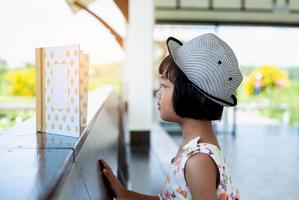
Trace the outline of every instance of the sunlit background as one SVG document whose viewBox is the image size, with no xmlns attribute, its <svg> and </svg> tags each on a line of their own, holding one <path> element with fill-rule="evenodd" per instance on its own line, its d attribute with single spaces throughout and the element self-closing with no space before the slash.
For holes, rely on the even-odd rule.
<svg viewBox="0 0 299 200">
<path fill-rule="evenodd" d="M 0 113 L 0 130 L 8 127 L 29 117 L 33 114 L 30 110 L 31 106 L 18 103 L 25 102 L 34 102 L 34 79 L 35 47 L 42 47 L 73 44 L 80 44 L 80 48 L 89 53 L 91 61 L 90 76 L 90 89 L 95 88 L 104 83 L 113 83 L 120 90 L 120 84 L 122 65 L 125 60 L 125 53 L 117 43 L 108 30 L 86 12 L 82 11 L 74 15 L 66 2 L 60 0 L 44 1 L 29 0 L 23 1 L 12 0 L 1 2 L 0 13 L 1 32 L 0 43 L 0 103 L 13 102 L 12 106 L 5 103 L 9 108 L 16 107 L 8 111 L 2 103 Z M 245 79 L 239 92 L 239 102 L 253 104 L 258 107 L 259 114 L 265 116 L 266 121 L 287 123 L 293 126 L 298 126 L 298 86 L 299 48 L 296 44 L 299 40 L 299 28 L 277 27 L 235 26 L 189 25 L 156 25 L 154 30 L 155 48 L 155 69 L 163 56 L 167 53 L 164 44 L 167 37 L 173 36 L 186 41 L 202 33 L 213 32 L 217 34 L 231 45 L 237 55 Z M 106 0 L 100 0 L 90 5 L 90 9 L 107 21 L 122 36 L 126 35 L 126 23 L 120 11 L 112 1 Z M 257 79 L 260 75 L 265 78 L 260 90 L 255 88 L 259 83 Z M 22 111 L 22 107 L 29 108 L 27 112 Z M 24 78 L 30 76 L 31 78 Z"/>
</svg>

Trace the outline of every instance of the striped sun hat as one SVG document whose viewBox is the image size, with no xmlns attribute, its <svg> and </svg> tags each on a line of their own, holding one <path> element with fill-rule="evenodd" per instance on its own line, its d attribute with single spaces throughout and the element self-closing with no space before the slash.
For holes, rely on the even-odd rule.
<svg viewBox="0 0 299 200">
<path fill-rule="evenodd" d="M 170 56 L 177 65 L 184 73 L 187 77 L 201 93 L 213 101 L 224 106 L 233 106 L 237 105 L 237 100 L 234 94 L 243 79 L 242 75 L 239 68 L 237 59 L 233 51 L 228 44 L 212 33 L 207 33 L 197 37 L 184 44 L 175 38 L 171 37 L 167 38 L 167 45 Z"/>
</svg>

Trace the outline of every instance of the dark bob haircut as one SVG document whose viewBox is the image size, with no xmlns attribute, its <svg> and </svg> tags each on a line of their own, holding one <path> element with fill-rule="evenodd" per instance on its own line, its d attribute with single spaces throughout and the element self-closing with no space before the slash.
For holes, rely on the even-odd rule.
<svg viewBox="0 0 299 200">
<path fill-rule="evenodd" d="M 164 58 L 159 67 L 159 72 L 163 79 L 167 79 L 174 84 L 173 98 L 172 99 L 174 110 L 177 115 L 181 117 L 191 118 L 195 119 L 204 120 L 220 120 L 222 116 L 223 110 L 223 106 L 216 103 L 211 100 L 205 96 L 201 93 L 199 91 L 181 70 L 171 58 L 169 55 Z"/>
</svg>

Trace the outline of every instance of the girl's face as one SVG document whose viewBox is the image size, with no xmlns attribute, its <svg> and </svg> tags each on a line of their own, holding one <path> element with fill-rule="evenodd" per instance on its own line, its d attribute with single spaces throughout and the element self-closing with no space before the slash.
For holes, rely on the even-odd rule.
<svg viewBox="0 0 299 200">
<path fill-rule="evenodd" d="M 158 109 L 159 110 L 161 119 L 168 121 L 174 121 L 174 122 L 178 121 L 178 117 L 175 112 L 173 108 L 173 104 L 172 99 L 174 87 L 173 83 L 172 83 L 167 79 L 165 79 L 161 78 L 161 85 L 159 89 L 156 94 L 157 99 Z"/>
</svg>

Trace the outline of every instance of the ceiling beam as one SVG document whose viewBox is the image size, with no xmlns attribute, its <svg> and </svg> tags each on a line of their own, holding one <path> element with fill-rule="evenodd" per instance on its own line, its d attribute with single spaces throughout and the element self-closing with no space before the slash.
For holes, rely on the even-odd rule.
<svg viewBox="0 0 299 200">
<path fill-rule="evenodd" d="M 130 0 L 114 0 L 115 3 L 118 7 L 122 13 L 127 22 L 128 22 L 129 17 L 128 14 L 128 1 Z"/>
</svg>

